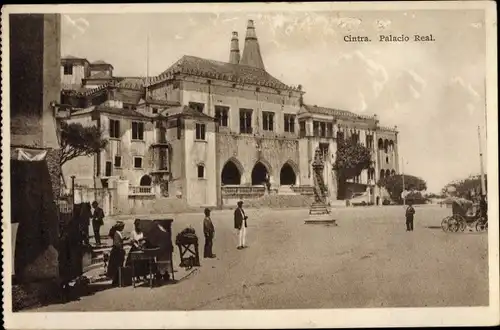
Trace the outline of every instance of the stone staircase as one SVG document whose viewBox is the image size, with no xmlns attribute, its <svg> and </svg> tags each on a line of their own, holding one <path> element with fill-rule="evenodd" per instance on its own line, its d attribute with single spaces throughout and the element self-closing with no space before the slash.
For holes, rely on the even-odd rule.
<svg viewBox="0 0 500 330">
<path fill-rule="evenodd" d="M 291 186 L 287 185 L 281 185 L 278 190 L 278 195 L 297 195 L 297 193 L 296 193 L 292 190 Z"/>
<path fill-rule="evenodd" d="M 320 215 L 329 214 L 330 212 L 328 208 L 324 203 L 318 202 L 314 202 L 310 207 L 309 214 L 313 216 Z"/>
</svg>

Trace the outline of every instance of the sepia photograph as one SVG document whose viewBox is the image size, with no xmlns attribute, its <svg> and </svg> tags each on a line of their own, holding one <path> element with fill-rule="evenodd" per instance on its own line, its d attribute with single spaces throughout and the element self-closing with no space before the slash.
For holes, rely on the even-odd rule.
<svg viewBox="0 0 500 330">
<path fill-rule="evenodd" d="M 2 199 L 3 288 L 6 328 L 28 329 L 137 328 L 224 328 L 499 325 L 498 161 L 496 39 L 496 3 L 488 1 L 398 3 L 286 3 L 95 5 L 10 5 L 2 8 Z"/>
</svg>

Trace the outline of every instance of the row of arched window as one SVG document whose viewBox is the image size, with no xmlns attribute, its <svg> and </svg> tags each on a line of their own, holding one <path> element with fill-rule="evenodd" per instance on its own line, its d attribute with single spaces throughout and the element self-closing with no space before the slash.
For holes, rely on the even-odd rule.
<svg viewBox="0 0 500 330">
<path fill-rule="evenodd" d="M 382 138 L 379 138 L 378 143 L 378 149 L 380 150 L 384 150 L 385 153 L 387 153 L 395 151 L 395 144 L 393 140 L 389 140 L 387 139 L 383 140 Z"/>
<path fill-rule="evenodd" d="M 244 170 L 240 162 L 234 158 L 227 161 L 222 170 L 221 175 L 221 183 L 224 185 L 237 185 L 241 184 L 241 180 Z M 258 161 L 252 168 L 251 177 L 251 185 L 259 185 L 263 184 L 268 180 L 271 169 L 262 162 Z M 279 181 L 280 185 L 292 185 L 296 184 L 297 175 L 293 165 L 289 162 L 285 162 L 281 168 Z"/>
<path fill-rule="evenodd" d="M 381 169 L 380 172 L 380 179 L 384 179 L 382 178 L 392 176 L 396 174 L 396 171 L 394 170 L 388 170 L 390 169 L 385 170 Z"/>
</svg>

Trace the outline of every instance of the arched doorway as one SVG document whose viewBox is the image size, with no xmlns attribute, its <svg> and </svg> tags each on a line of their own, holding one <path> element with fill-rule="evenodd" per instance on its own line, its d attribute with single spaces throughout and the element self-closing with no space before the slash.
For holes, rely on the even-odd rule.
<svg viewBox="0 0 500 330">
<path fill-rule="evenodd" d="M 265 184 L 268 171 L 264 164 L 260 163 L 262 162 L 257 162 L 254 167 L 252 171 L 251 177 L 252 181 L 252 185 L 261 185 Z"/>
<path fill-rule="evenodd" d="M 296 182 L 296 176 L 295 172 L 290 164 L 286 163 L 282 166 L 280 173 L 280 185 L 294 185 Z"/>
<path fill-rule="evenodd" d="M 387 169 L 385 173 L 385 176 L 388 177 L 391 175 L 390 172 L 391 171 Z"/>
<path fill-rule="evenodd" d="M 230 160 L 224 166 L 221 173 L 221 181 L 223 185 L 237 185 L 241 184 L 241 174 L 237 166 L 234 162 Z"/>
<path fill-rule="evenodd" d="M 385 175 L 385 172 L 382 168 L 380 171 L 380 179 L 383 179 Z"/>
<path fill-rule="evenodd" d="M 149 175 L 145 175 L 141 177 L 140 182 L 140 186 L 151 186 L 152 184 L 152 180 L 150 176 Z"/>
</svg>

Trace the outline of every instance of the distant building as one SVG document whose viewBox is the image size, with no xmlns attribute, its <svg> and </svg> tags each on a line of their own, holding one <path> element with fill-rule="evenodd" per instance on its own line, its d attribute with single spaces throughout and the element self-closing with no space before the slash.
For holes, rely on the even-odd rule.
<svg viewBox="0 0 500 330">
<path fill-rule="evenodd" d="M 82 77 L 79 89 L 64 89 L 65 103 L 85 103 L 85 109 L 76 111 L 71 120 L 91 120 L 110 133 L 110 145 L 99 157 L 96 175 L 102 178 L 117 176 L 129 181 L 131 187 L 150 185 L 158 198 L 165 195 L 181 197 L 190 205 L 216 206 L 240 199 L 258 198 L 268 194 L 311 194 L 314 182 L 311 165 L 316 147 L 323 151 L 325 161 L 324 180 L 331 201 L 347 197 L 356 192 L 367 192 L 371 203 L 382 195 L 375 185 L 379 178 L 399 172 L 397 130 L 380 127 L 376 116 L 364 116 L 346 111 L 303 104 L 304 93 L 300 85 L 295 87 L 284 84 L 265 70 L 253 22 L 249 20 L 242 55 L 240 56 L 238 34 L 233 32 L 230 45 L 229 62 L 221 62 L 185 55 L 162 73 L 149 79 L 112 77 L 112 69 L 100 85 L 89 85 L 89 78 Z M 349 182 L 348 196 L 337 195 L 337 177 L 332 167 L 339 139 L 353 139 L 372 149 L 374 165 Z M 78 176 L 82 175 L 79 169 L 69 171 Z M 271 188 L 268 192 L 264 184 L 268 179 Z M 105 104 L 100 97 L 109 100 Z"/>
</svg>

